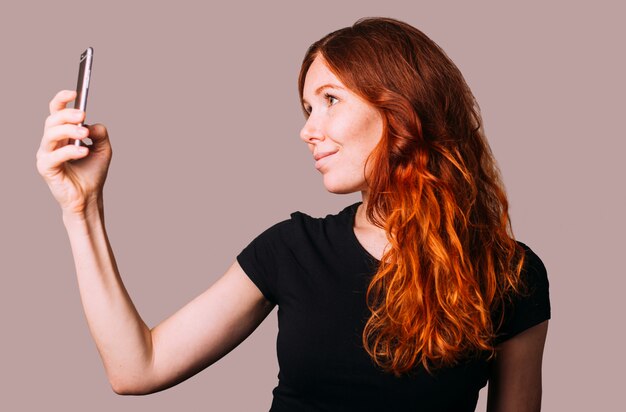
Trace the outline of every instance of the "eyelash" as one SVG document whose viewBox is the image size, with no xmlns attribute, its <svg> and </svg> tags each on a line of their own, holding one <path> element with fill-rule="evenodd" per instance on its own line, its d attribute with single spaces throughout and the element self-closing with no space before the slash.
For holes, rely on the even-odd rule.
<svg viewBox="0 0 626 412">
<path fill-rule="evenodd" d="M 334 99 L 338 101 L 338 99 L 334 96 L 330 94 L 326 93 L 325 92 L 324 97 L 325 99 L 329 100 L 330 98 Z"/>
<path fill-rule="evenodd" d="M 335 97 L 335 96 L 328 93 L 324 93 L 324 97 L 326 100 L 335 99 L 338 103 L 339 99 Z M 313 110 L 309 107 L 310 108 L 305 108 L 305 112 L 309 115 L 311 114 L 311 110 Z M 330 104 L 331 107 L 334 104 Z"/>
</svg>

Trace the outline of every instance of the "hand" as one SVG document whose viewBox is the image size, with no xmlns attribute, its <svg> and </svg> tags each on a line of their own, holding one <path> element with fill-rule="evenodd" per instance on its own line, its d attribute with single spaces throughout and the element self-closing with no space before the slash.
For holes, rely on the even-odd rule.
<svg viewBox="0 0 626 412">
<path fill-rule="evenodd" d="M 46 120 L 43 137 L 37 155 L 37 169 L 48 185 L 53 195 L 60 205 L 64 213 L 74 213 L 79 214 L 84 212 L 89 203 L 96 202 L 100 199 L 112 155 L 112 150 L 106 128 L 100 124 L 82 127 L 77 125 L 84 120 L 85 113 L 77 109 L 66 108 L 67 103 L 75 99 L 77 92 L 65 90 L 58 93 L 50 102 L 50 114 Z M 91 138 L 93 144 L 87 148 L 68 144 L 71 139 L 82 139 L 87 137 Z"/>
</svg>

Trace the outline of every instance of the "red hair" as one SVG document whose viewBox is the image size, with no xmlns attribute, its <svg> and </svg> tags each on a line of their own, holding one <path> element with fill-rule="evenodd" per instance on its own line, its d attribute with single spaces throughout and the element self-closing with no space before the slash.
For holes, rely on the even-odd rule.
<svg viewBox="0 0 626 412">
<path fill-rule="evenodd" d="M 372 163 L 371 172 L 367 178 L 369 193 L 366 215 L 369 220 L 386 231 L 390 245 L 368 287 L 367 302 L 371 315 L 363 331 L 363 345 L 375 363 L 385 370 L 400 375 L 421 364 L 428 370 L 455 364 L 468 356 L 486 352 L 495 355 L 493 343 L 498 325 L 492 314 L 498 312 L 511 291 L 521 292 L 520 274 L 524 260 L 524 250 L 513 237 L 508 210 L 508 202 L 497 165 L 484 135 L 479 106 L 459 70 L 438 45 L 419 30 L 403 22 L 388 18 L 365 18 L 348 27 L 333 32 L 311 45 L 305 56 L 299 78 L 299 89 L 301 101 L 306 73 L 316 56 L 322 56 L 330 70 L 352 91 L 379 110 L 383 119 L 383 136 L 366 161 Z"/>
</svg>

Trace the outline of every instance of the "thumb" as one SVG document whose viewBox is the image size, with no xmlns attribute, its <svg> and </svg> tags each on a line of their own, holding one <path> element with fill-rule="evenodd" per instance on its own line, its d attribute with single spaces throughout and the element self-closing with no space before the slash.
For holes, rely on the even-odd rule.
<svg viewBox="0 0 626 412">
<path fill-rule="evenodd" d="M 89 132 L 88 138 L 93 142 L 91 149 L 97 151 L 106 150 L 110 149 L 110 144 L 109 140 L 108 131 L 104 125 L 99 123 L 91 125 L 83 125 L 88 128 Z"/>
</svg>

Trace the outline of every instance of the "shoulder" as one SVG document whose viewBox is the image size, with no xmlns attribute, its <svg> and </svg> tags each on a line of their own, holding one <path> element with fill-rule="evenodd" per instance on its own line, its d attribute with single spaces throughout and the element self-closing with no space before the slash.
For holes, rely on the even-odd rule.
<svg viewBox="0 0 626 412">
<path fill-rule="evenodd" d="M 237 257 L 238 262 L 244 271 L 253 281 L 270 302 L 280 303 L 286 284 L 290 284 L 297 280 L 293 273 L 300 273 L 305 268 L 317 267 L 332 260 L 337 260 L 342 253 L 345 242 L 345 225 L 349 220 L 349 207 L 336 214 L 328 215 L 324 218 L 316 218 L 300 211 L 291 213 L 290 218 L 277 222 L 266 229 L 257 236 L 245 247 L 241 251 Z"/>
<path fill-rule="evenodd" d="M 294 245 L 298 243 L 325 242 L 332 238 L 341 238 L 345 232 L 347 227 L 351 227 L 354 212 L 360 202 L 345 207 L 337 213 L 327 214 L 323 217 L 316 217 L 301 211 L 295 211 L 290 214 L 290 218 L 277 223 L 270 227 L 259 236 L 282 236 L 290 245 Z"/>
<path fill-rule="evenodd" d="M 328 214 L 324 217 L 314 217 L 302 211 L 296 211 L 291 213 L 289 218 L 278 222 L 270 226 L 254 238 L 247 249 L 255 248 L 260 249 L 268 253 L 275 252 L 279 249 L 286 250 L 296 250 L 309 247 L 314 244 L 322 244 L 327 245 L 341 239 L 346 227 L 350 224 L 351 214 L 359 204 L 355 203 L 334 214 Z"/>
<path fill-rule="evenodd" d="M 324 226 L 331 226 L 344 225 L 349 222 L 356 210 L 356 209 L 361 202 L 355 203 L 345 207 L 339 212 L 332 214 L 327 214 L 323 217 L 314 217 L 304 212 L 298 211 L 291 213 L 290 218 L 294 225 L 299 225 L 311 228 L 318 228 Z"/>
<path fill-rule="evenodd" d="M 296 211 L 291 213 L 289 218 L 273 224 L 256 236 L 254 241 L 281 240 L 287 243 L 293 243 L 294 237 L 307 232 L 314 232 L 323 223 L 321 218 L 312 217 L 306 213 L 300 211 Z"/>
<path fill-rule="evenodd" d="M 539 292 L 543 293 L 547 293 L 549 288 L 548 271 L 542 259 L 527 245 L 520 241 L 516 241 L 524 249 L 524 260 L 520 277 L 522 284 L 522 294 L 535 293 Z"/>
<path fill-rule="evenodd" d="M 525 254 L 524 271 L 534 271 L 547 272 L 544 264 L 542 260 L 533 249 L 532 249 L 526 244 L 518 240 L 517 239 L 517 244 L 521 246 L 524 250 Z"/>
<path fill-rule="evenodd" d="M 497 314 L 500 319 L 496 324 L 497 334 L 496 343 L 502 342 L 542 322 L 551 318 L 551 307 L 549 291 L 549 283 L 547 270 L 541 258 L 527 245 L 519 241 L 518 243 L 524 250 L 524 260 L 520 276 L 520 293 L 512 293 L 504 303 L 502 310 L 498 310 Z"/>
</svg>

